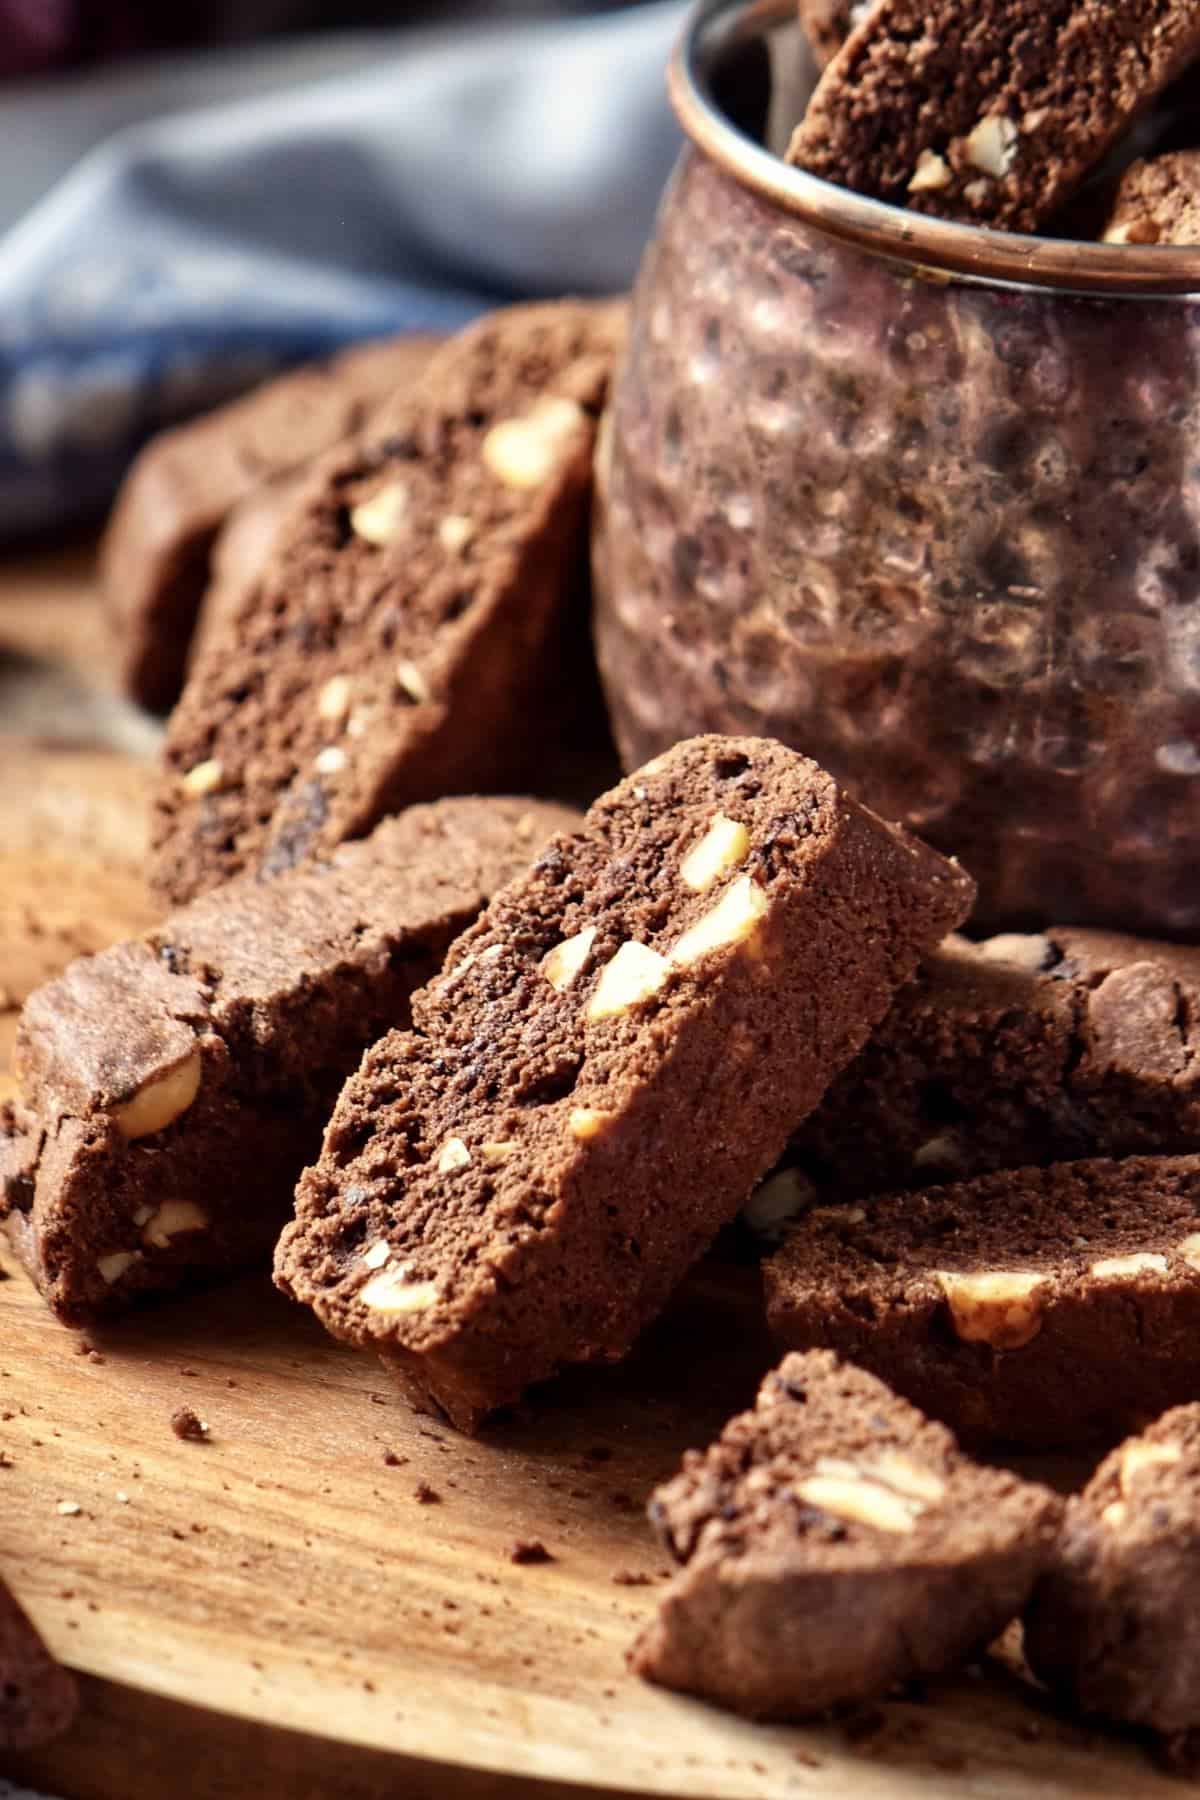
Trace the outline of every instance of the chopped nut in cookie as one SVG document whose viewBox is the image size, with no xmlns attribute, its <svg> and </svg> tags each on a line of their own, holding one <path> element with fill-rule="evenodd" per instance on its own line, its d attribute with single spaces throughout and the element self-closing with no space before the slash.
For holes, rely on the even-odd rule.
<svg viewBox="0 0 1200 1800">
<path fill-rule="evenodd" d="M 147 1082 L 133 1097 L 114 1108 L 114 1119 L 123 1137 L 133 1140 L 152 1135 L 165 1129 L 190 1108 L 200 1091 L 202 1072 L 201 1052 L 198 1045 L 187 1057 L 173 1068 Z"/>
</svg>

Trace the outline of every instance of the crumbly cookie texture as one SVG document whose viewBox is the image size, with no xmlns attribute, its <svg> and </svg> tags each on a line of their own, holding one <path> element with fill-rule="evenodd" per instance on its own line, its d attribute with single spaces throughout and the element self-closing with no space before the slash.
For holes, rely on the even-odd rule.
<svg viewBox="0 0 1200 1800">
<path fill-rule="evenodd" d="M 423 379 L 346 448 L 325 459 L 288 515 L 262 574 L 207 636 L 168 728 L 157 808 L 151 873 L 161 894 L 179 903 L 246 869 L 271 878 L 303 858 L 365 834 L 388 812 L 448 793 L 494 790 L 554 757 L 554 704 L 581 702 L 571 657 L 587 626 L 583 572 L 596 424 L 626 316 L 621 303 L 564 302 L 513 308 L 487 317 L 436 352 Z"/>
<path fill-rule="evenodd" d="M 279 1285 L 312 1308 L 335 1335 L 382 1352 L 421 1400 L 437 1402 L 464 1429 L 566 1363 L 619 1358 L 776 1155 L 788 1133 L 866 1036 L 921 953 L 970 907 L 973 885 L 958 867 L 853 803 L 817 766 L 770 740 L 704 737 L 677 746 L 597 801 L 577 834 L 554 841 L 531 871 L 507 887 L 450 953 L 444 973 L 414 1000 L 414 1029 L 378 1043 L 340 1097 L 318 1164 L 304 1175 L 276 1263 Z"/>
<path fill-rule="evenodd" d="M 227 516 L 247 497 L 286 479 L 365 424 L 372 407 L 413 382 L 425 367 L 436 340 L 416 335 L 357 346 L 324 363 L 310 364 L 268 382 L 239 399 L 155 436 L 133 463 L 117 497 L 101 549 L 100 568 L 102 599 L 117 651 L 119 674 L 129 696 L 154 710 L 165 711 L 179 694 L 194 626 L 208 579 L 213 541 Z"/>
<path fill-rule="evenodd" d="M 74 1720 L 78 1707 L 78 1692 L 74 1677 L 51 1657 L 34 1626 L 7 1588 L 0 1582 L 0 1749 L 16 1751 L 40 1747 L 65 1732 Z"/>
<path fill-rule="evenodd" d="M 1200 150 L 1185 150 L 1136 161 L 1119 181 L 1101 236 L 1109 244 L 1164 245 L 1200 245 Z"/>
<path fill-rule="evenodd" d="M 478 915 L 490 895 L 535 857 L 552 833 L 578 820 L 569 810 L 521 799 L 461 799 L 420 807 L 380 826 L 372 836 L 268 884 L 240 880 L 178 911 L 150 934 L 79 961 L 29 998 L 16 1045 L 22 1097 L 0 1117 L 0 1206 L 9 1236 L 52 1309 L 72 1323 L 125 1304 L 138 1295 L 266 1258 L 287 1215 L 296 1179 L 315 1150 L 341 1084 L 375 1037 L 408 1018 L 411 991 L 436 971 L 451 940 Z"/>
<path fill-rule="evenodd" d="M 1127 1440 L 1103 1462 L 1083 1493 L 1069 1502 L 1055 1557 L 1036 1587 L 1025 1620 L 1025 1650 L 1032 1669 L 1050 1688 L 1084 1711 L 1145 1726 L 1169 1736 L 1200 1728 L 1200 1616 L 1194 1598 L 1200 1579 L 1200 1405 L 1191 1404 L 1169 1411 L 1141 1435 Z"/>
<path fill-rule="evenodd" d="M 1200 1390 L 1200 1156 L 1108 1158 L 997 1173 L 959 1184 L 814 1207 L 798 1216 L 764 1274 L 771 1333 L 782 1348 L 828 1347 L 884 1375 L 899 1392 L 953 1428 L 965 1442 L 1048 1448 L 1110 1442 Z"/>
<path fill-rule="evenodd" d="M 895 204 L 947 218 L 1032 232 L 1048 221 L 1140 113 L 1200 52 L 1200 0 L 1069 0 L 1052 7 L 1039 0 L 989 0 L 967 7 L 945 0 L 931 7 L 920 0 L 878 0 L 827 68 L 790 145 L 789 160 L 830 181 Z"/>
<path fill-rule="evenodd" d="M 632 1668 L 653 1681 L 716 1701 L 755 1718 L 814 1716 L 839 1702 L 874 1700 L 902 1682 L 950 1670 L 981 1649 L 1020 1612 L 1052 1552 L 1062 1502 L 1045 1488 L 971 1462 L 944 1427 L 931 1423 L 877 1379 L 825 1352 L 787 1356 L 762 1385 L 755 1410 L 734 1418 L 708 1450 L 687 1452 L 680 1475 L 655 1492 L 650 1519 L 680 1569 L 631 1655 Z"/>
<path fill-rule="evenodd" d="M 1200 1015 L 1200 949 L 1105 932 L 1050 926 L 1038 934 L 1005 934 L 974 943 L 955 935 L 926 959 L 862 1051 L 794 1137 L 770 1193 L 754 1202 L 752 1215 L 778 1219 L 818 1196 L 842 1200 L 903 1187 L 923 1187 L 1011 1168 L 1113 1155 L 1200 1151 L 1200 1062 L 1196 1033 Z"/>
</svg>

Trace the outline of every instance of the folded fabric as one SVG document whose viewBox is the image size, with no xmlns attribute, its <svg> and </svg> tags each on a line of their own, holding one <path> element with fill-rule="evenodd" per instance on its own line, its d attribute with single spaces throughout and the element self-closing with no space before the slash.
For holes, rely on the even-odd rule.
<svg viewBox="0 0 1200 1800">
<path fill-rule="evenodd" d="M 664 67 L 684 10 L 676 0 L 552 23 L 372 35 L 369 61 L 332 76 L 271 89 L 270 57 L 295 57 L 295 47 L 256 53 L 259 91 L 234 102 L 128 124 L 91 151 L 0 239 L 0 535 L 11 537 L 93 513 L 105 504 L 131 455 L 150 431 L 297 359 L 384 331 L 451 329 L 490 305 L 524 295 L 616 291 L 630 282 L 680 139 L 665 100 Z M 112 105 L 111 81 L 121 86 L 121 117 L 138 115 L 129 71 L 72 85 L 77 111 Z M 23 137 L 37 129 L 37 113 L 24 96 Z M 215 93 L 220 93 L 220 58 L 210 65 Z"/>
</svg>

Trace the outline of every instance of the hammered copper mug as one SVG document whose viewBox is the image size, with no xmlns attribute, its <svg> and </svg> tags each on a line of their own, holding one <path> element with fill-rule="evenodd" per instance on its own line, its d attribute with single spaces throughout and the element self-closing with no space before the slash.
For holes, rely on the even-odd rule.
<svg viewBox="0 0 1200 1800">
<path fill-rule="evenodd" d="M 718 99 L 732 62 L 766 46 L 793 6 L 708 0 L 694 11 L 670 70 L 671 97 L 688 136 L 637 284 L 631 333 L 606 434 L 595 545 L 597 649 L 622 757 L 632 767 L 684 736 L 710 730 L 776 735 L 825 763 L 860 799 L 959 856 L 980 882 L 979 922 L 1013 927 L 1058 919 L 1195 935 L 1200 925 L 1200 250 L 1026 238 L 909 214 L 836 188 L 788 166 L 723 111 Z"/>
</svg>

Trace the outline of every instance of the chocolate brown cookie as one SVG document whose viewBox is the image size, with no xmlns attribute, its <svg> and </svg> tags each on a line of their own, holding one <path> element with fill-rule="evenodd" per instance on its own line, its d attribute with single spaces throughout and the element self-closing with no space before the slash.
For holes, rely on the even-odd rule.
<svg viewBox="0 0 1200 1800">
<path fill-rule="evenodd" d="M 680 744 L 597 801 L 578 834 L 555 841 L 529 873 L 508 886 L 451 952 L 444 974 L 414 1000 L 414 1032 L 392 1034 L 373 1049 L 340 1098 L 317 1166 L 305 1174 L 276 1262 L 279 1285 L 314 1309 L 334 1336 L 379 1350 L 420 1398 L 437 1402 L 464 1429 L 566 1363 L 620 1358 L 777 1153 L 782 1140 L 863 1040 L 924 947 L 971 905 L 972 885 L 960 869 L 851 802 L 817 766 L 768 740 L 711 737 Z"/>
<path fill-rule="evenodd" d="M 244 879 L 181 910 L 148 935 L 81 961 L 28 999 L 16 1048 L 22 1098 L 0 1120 L 0 1205 L 11 1240 L 54 1312 L 71 1323 L 198 1274 L 225 1271 L 267 1255 L 287 1214 L 294 1183 L 319 1141 L 341 1083 L 376 1036 L 409 1018 L 409 997 L 439 966 L 447 946 L 500 886 L 534 857 L 548 836 L 578 815 L 531 801 L 463 799 L 417 808 L 382 824 L 371 837 L 267 885 Z"/>
<path fill-rule="evenodd" d="M 74 1720 L 78 1706 L 78 1693 L 74 1677 L 51 1657 L 36 1629 L 5 1585 L 0 1582 L 0 1749 L 17 1751 L 40 1747 L 64 1733 Z"/>
<path fill-rule="evenodd" d="M 827 69 L 791 142 L 789 160 L 832 182 L 914 210 L 1016 230 L 1035 231 L 1046 223 L 1158 93 L 1200 55 L 1200 0 L 1068 0 L 1050 7 L 1042 0 L 985 0 L 968 7 L 951 0 L 878 0 Z"/>
<path fill-rule="evenodd" d="M 263 385 L 245 397 L 155 437 L 132 465 L 119 493 L 101 552 L 102 591 L 111 629 L 118 642 L 123 683 L 131 697 L 154 710 L 167 710 L 179 692 L 195 620 L 207 582 L 212 541 L 226 516 L 245 496 L 305 465 L 363 425 L 372 407 L 415 380 L 426 364 L 435 339 L 404 337 L 357 347 L 325 363 L 309 365 Z"/>
<path fill-rule="evenodd" d="M 1125 1442 L 1103 1462 L 1083 1493 L 1070 1501 L 1054 1558 L 1035 1589 L 1025 1620 L 1025 1652 L 1033 1670 L 1050 1688 L 1083 1710 L 1174 1734 L 1200 1727 L 1200 1614 L 1194 1600 L 1200 1585 L 1200 1404 L 1171 1410 L 1141 1435 Z"/>
<path fill-rule="evenodd" d="M 1102 932 L 1051 927 L 1041 934 L 1005 934 L 975 944 L 956 936 L 926 959 L 862 1051 L 796 1135 L 768 1194 L 757 1197 L 750 1215 L 785 1217 L 822 1196 L 844 1199 L 891 1189 L 965 1179 L 999 1169 L 1138 1152 L 1200 1152 L 1200 1042 L 1200 949 Z"/>
<path fill-rule="evenodd" d="M 380 816 L 419 799 L 501 784 L 517 765 L 544 767 L 554 748 L 544 705 L 548 688 L 562 689 L 568 624 L 581 632 L 586 613 L 581 585 L 594 432 L 625 315 L 619 306 L 568 302 L 510 309 L 485 319 L 439 351 L 417 391 L 342 455 L 330 457 L 290 518 L 268 572 L 194 665 L 168 731 L 153 870 L 162 893 L 186 899 L 247 868 L 272 877 L 304 856 L 368 832 Z"/>
<path fill-rule="evenodd" d="M 1185 150 L 1136 161 L 1125 173 L 1117 187 L 1101 236 L 1107 243 L 1200 245 L 1200 150 Z"/>
<path fill-rule="evenodd" d="M 650 1519 L 681 1568 L 629 1660 L 645 1677 L 763 1719 L 813 1716 L 838 1703 L 875 1699 L 902 1682 L 946 1672 L 981 1650 L 1020 1612 L 1051 1554 L 1062 1503 L 1048 1489 L 969 1461 L 946 1429 L 930 1422 L 871 1375 L 818 1352 L 788 1356 L 762 1385 L 755 1410 L 733 1419 L 709 1450 L 687 1452 L 681 1473 L 654 1494 Z"/>
<path fill-rule="evenodd" d="M 828 1347 L 883 1375 L 902 1393 L 972 1443 L 996 1442 L 1050 1449 L 1115 1440 L 1171 1405 L 1200 1398 L 1200 1156 L 1105 1159 L 993 1174 L 960 1184 L 818 1207 L 801 1216 L 764 1272 L 771 1333 L 782 1348 Z"/>
</svg>

